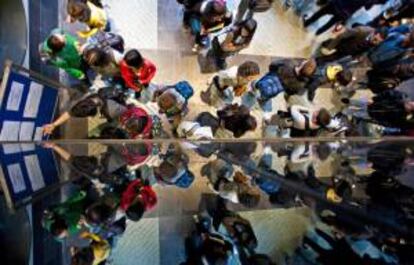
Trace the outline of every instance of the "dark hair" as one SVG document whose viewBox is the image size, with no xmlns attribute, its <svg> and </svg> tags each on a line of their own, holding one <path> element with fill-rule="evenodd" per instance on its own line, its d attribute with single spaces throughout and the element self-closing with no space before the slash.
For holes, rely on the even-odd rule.
<svg viewBox="0 0 414 265">
<path fill-rule="evenodd" d="M 276 263 L 272 261 L 270 257 L 264 254 L 254 254 L 248 258 L 249 262 L 249 264 L 260 265 L 276 265 Z"/>
<path fill-rule="evenodd" d="M 140 220 L 145 212 L 145 204 L 140 200 L 135 200 L 126 210 L 126 212 L 125 212 L 128 219 L 136 222 Z"/>
<path fill-rule="evenodd" d="M 408 41 L 410 46 L 413 46 L 414 44 L 414 30 L 412 30 L 408 35 Z"/>
<path fill-rule="evenodd" d="M 92 265 L 95 258 L 94 255 L 93 251 L 91 247 L 85 247 L 87 248 L 83 248 L 77 251 L 73 257 L 72 255 L 71 261 L 71 265 Z"/>
<path fill-rule="evenodd" d="M 134 49 L 131 50 L 130 50 L 124 55 L 124 59 L 127 65 L 132 67 L 139 68 L 143 66 L 144 60 L 142 56 L 138 50 Z"/>
<path fill-rule="evenodd" d="M 244 192 L 239 194 L 238 195 L 239 201 L 242 205 L 247 207 L 249 208 L 253 208 L 257 206 L 260 200 L 260 193 L 254 194 L 246 192 Z"/>
<path fill-rule="evenodd" d="M 93 97 L 89 97 L 79 102 L 72 107 L 70 111 L 71 116 L 72 116 L 80 118 L 96 116 L 98 112 L 98 107 L 96 103 L 92 98 Z"/>
<path fill-rule="evenodd" d="M 249 128 L 249 130 L 255 130 L 257 127 L 257 123 L 256 119 L 252 116 L 250 116 L 252 115 L 248 116 L 246 120 L 247 128 Z"/>
<path fill-rule="evenodd" d="M 162 161 L 160 165 L 156 168 L 156 175 L 160 174 L 161 175 L 157 176 L 163 180 L 169 180 L 173 178 L 177 173 L 178 171 L 176 167 L 172 164 L 166 161 Z"/>
<path fill-rule="evenodd" d="M 203 12 L 203 15 L 206 16 L 215 16 L 224 15 L 226 12 L 226 5 L 224 2 L 218 1 L 211 1 L 207 3 Z"/>
<path fill-rule="evenodd" d="M 47 46 L 53 53 L 57 53 L 63 50 L 65 43 L 60 40 L 56 35 L 51 35 L 47 40 Z"/>
<path fill-rule="evenodd" d="M 127 131 L 131 131 L 134 133 L 138 134 L 142 133 L 144 129 L 148 122 L 148 118 L 146 117 L 135 117 L 137 118 L 128 119 L 125 124 Z"/>
<path fill-rule="evenodd" d="M 251 18 L 250 19 L 243 21 L 239 23 L 240 29 L 244 29 L 248 31 L 250 34 L 250 36 L 253 36 L 255 31 L 256 31 L 257 25 L 257 21 L 255 19 Z"/>
<path fill-rule="evenodd" d="M 229 256 L 227 252 L 232 250 L 232 244 L 228 241 L 220 236 L 220 237 L 214 235 L 213 237 L 211 236 L 207 237 L 204 242 L 202 246 L 202 252 L 206 258 L 210 265 L 211 264 L 223 265 L 227 264 Z"/>
<path fill-rule="evenodd" d="M 382 38 L 386 39 L 385 38 L 387 37 L 389 29 L 388 27 L 380 27 L 376 29 L 374 33 L 375 34 L 380 34 Z"/>
<path fill-rule="evenodd" d="M 211 128 L 213 133 L 214 134 L 215 134 L 220 125 L 219 124 L 219 120 L 215 117 L 209 112 L 202 112 L 197 116 L 196 121 L 198 123 L 202 126 L 207 126 Z"/>
<path fill-rule="evenodd" d="M 68 229 L 68 226 L 64 219 L 61 218 L 57 216 L 55 216 L 54 220 L 50 227 L 50 231 L 53 236 L 56 237 L 60 235 L 63 232 Z"/>
<path fill-rule="evenodd" d="M 110 126 L 109 126 L 102 129 L 99 136 L 100 139 L 128 139 L 129 137 L 127 132 L 121 128 Z"/>
<path fill-rule="evenodd" d="M 325 161 L 330 155 L 332 150 L 331 149 L 330 145 L 327 143 L 321 143 L 316 146 L 316 152 L 320 160 Z"/>
<path fill-rule="evenodd" d="M 343 69 L 343 70 L 337 73 L 336 75 L 336 79 L 341 85 L 346 86 L 352 81 L 353 74 L 352 73 L 349 69 Z"/>
<path fill-rule="evenodd" d="M 331 122 L 331 116 L 327 109 L 323 108 L 321 110 L 320 108 L 317 118 L 317 122 L 320 126 L 325 127 Z"/>
<path fill-rule="evenodd" d="M 96 203 L 92 205 L 86 210 L 86 212 L 85 216 L 88 223 L 97 224 L 101 224 L 105 222 L 111 217 L 113 213 L 113 209 L 109 206 L 103 203 Z"/>
<path fill-rule="evenodd" d="M 104 50 L 97 47 L 92 47 L 94 48 L 87 49 L 84 54 L 83 57 L 87 64 L 91 66 L 94 66 L 99 67 L 107 65 L 110 61 L 110 55 L 104 51 Z"/>
<path fill-rule="evenodd" d="M 80 21 L 81 22 L 87 23 L 89 20 L 91 16 L 91 11 L 86 2 L 78 1 L 68 1 L 67 10 L 68 14 L 72 17 Z"/>
<path fill-rule="evenodd" d="M 260 69 L 259 65 L 255 62 L 251 61 L 246 61 L 238 67 L 237 74 L 238 76 L 245 77 L 256 75 L 259 75 L 260 73 Z"/>
</svg>

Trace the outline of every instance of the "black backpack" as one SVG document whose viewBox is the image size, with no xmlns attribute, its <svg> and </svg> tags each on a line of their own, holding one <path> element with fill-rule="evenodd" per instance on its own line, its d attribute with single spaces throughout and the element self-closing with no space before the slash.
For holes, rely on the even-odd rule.
<svg viewBox="0 0 414 265">
<path fill-rule="evenodd" d="M 264 12 L 270 9 L 274 1 L 275 0 L 250 0 L 249 5 L 249 9 L 253 11 L 254 12 Z"/>
</svg>

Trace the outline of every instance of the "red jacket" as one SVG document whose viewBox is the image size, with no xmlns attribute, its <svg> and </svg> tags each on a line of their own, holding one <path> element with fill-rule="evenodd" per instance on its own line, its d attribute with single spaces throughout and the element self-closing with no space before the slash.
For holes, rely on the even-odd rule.
<svg viewBox="0 0 414 265">
<path fill-rule="evenodd" d="M 151 186 L 144 185 L 142 181 L 140 179 L 136 179 L 129 184 L 126 189 L 122 194 L 120 205 L 120 208 L 124 211 L 128 209 L 128 208 L 135 199 L 137 196 L 141 195 L 143 201 L 145 206 L 145 210 L 149 210 L 151 209 L 156 205 L 157 201 L 157 196 L 155 192 L 152 188 Z"/>
<path fill-rule="evenodd" d="M 137 91 L 141 91 L 141 87 L 140 84 L 145 86 L 149 84 L 155 75 L 156 71 L 156 68 L 154 64 L 148 60 L 144 59 L 144 62 L 142 67 L 137 71 L 132 70 L 126 63 L 123 59 L 120 64 L 120 69 L 122 77 L 126 83 L 127 87 L 131 88 Z"/>
</svg>

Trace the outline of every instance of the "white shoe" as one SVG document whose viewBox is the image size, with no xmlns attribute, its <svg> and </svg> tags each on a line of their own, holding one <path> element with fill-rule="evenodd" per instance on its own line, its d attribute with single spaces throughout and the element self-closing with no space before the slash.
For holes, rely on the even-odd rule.
<svg viewBox="0 0 414 265">
<path fill-rule="evenodd" d="M 195 43 L 192 49 L 192 50 L 194 53 L 198 53 L 199 49 L 200 49 L 200 45 L 196 44 Z"/>
</svg>

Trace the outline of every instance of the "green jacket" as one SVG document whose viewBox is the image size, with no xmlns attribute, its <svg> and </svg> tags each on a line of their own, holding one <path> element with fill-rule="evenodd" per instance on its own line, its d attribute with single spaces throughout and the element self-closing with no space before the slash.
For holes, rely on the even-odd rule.
<svg viewBox="0 0 414 265">
<path fill-rule="evenodd" d="M 43 225 L 45 229 L 50 230 L 51 225 L 53 224 L 54 220 L 53 216 L 58 216 L 63 219 L 66 223 L 68 227 L 68 231 L 70 235 L 76 234 L 80 228 L 78 224 L 82 214 L 84 211 L 86 195 L 86 191 L 79 191 L 64 202 L 50 208 L 51 215 L 44 217 L 43 221 Z"/>
<path fill-rule="evenodd" d="M 57 33 L 64 34 L 66 41 L 64 48 L 60 52 L 53 54 L 51 50 L 47 44 L 47 40 L 43 42 L 40 48 L 40 52 L 43 59 L 47 59 L 48 62 L 53 65 L 66 71 L 70 75 L 75 78 L 80 79 L 85 78 L 84 73 L 81 69 L 82 60 L 77 48 L 78 42 L 76 38 L 60 29 L 54 29 L 50 35 L 56 34 Z"/>
</svg>

